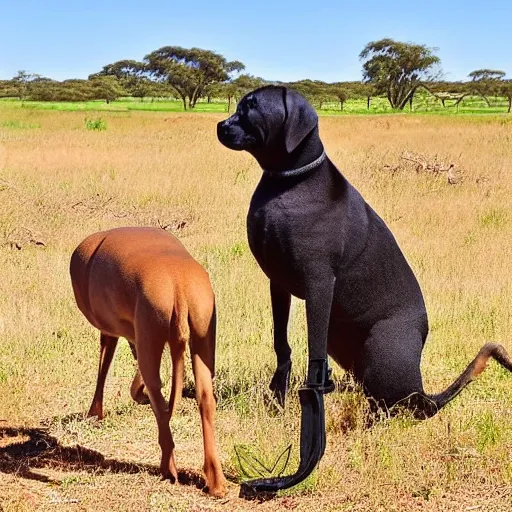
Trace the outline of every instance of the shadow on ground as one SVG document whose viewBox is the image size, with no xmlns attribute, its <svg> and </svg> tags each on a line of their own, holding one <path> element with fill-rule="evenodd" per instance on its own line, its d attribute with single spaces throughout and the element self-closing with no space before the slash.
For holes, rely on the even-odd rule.
<svg viewBox="0 0 512 512">
<path fill-rule="evenodd" d="M 46 428 L 32 428 L 0 427 L 0 473 L 12 474 L 24 478 L 49 483 L 61 483 L 35 471 L 35 469 L 47 468 L 71 471 L 86 471 L 96 474 L 114 473 L 135 474 L 145 472 L 155 476 L 159 475 L 159 468 L 152 465 L 120 461 L 115 459 L 108 459 L 99 452 L 79 445 L 71 446 L 63 446 L 56 437 L 50 435 Z M 180 470 L 178 474 L 178 481 L 182 484 L 196 487 L 202 490 L 206 483 L 203 477 L 195 471 L 189 470 Z"/>
</svg>

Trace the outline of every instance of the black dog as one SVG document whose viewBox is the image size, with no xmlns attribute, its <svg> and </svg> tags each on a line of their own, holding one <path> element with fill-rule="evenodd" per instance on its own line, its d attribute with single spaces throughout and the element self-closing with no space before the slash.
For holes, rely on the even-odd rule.
<svg viewBox="0 0 512 512">
<path fill-rule="evenodd" d="M 419 284 L 388 227 L 344 177 L 326 155 L 319 135 L 317 114 L 310 104 L 299 94 L 283 87 L 268 86 L 256 90 L 242 98 L 234 115 L 218 124 L 217 131 L 220 142 L 232 150 L 246 150 L 255 157 L 263 170 L 263 175 L 253 195 L 247 221 L 249 244 L 257 261 L 270 280 L 277 369 L 270 386 L 283 405 L 287 389 L 291 365 L 291 350 L 286 337 L 291 295 L 305 300 L 310 364 L 329 355 L 363 385 L 366 394 L 387 410 L 399 402 L 417 412 L 419 417 L 430 417 L 458 394 L 486 365 L 491 356 L 512 372 L 512 360 L 501 345 L 487 343 L 460 377 L 441 394 L 425 395 L 420 370 L 420 360 L 428 329 L 427 313 Z M 324 390 L 330 383 L 324 375 Z"/>
</svg>

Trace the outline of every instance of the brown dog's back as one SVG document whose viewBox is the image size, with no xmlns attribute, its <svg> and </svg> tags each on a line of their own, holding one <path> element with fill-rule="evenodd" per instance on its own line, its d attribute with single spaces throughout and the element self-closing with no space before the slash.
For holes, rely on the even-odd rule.
<svg viewBox="0 0 512 512">
<path fill-rule="evenodd" d="M 214 297 L 207 273 L 192 257 L 178 239 L 159 228 L 118 228 L 90 235 L 77 247 L 72 256 L 70 267 L 71 278 L 78 307 L 90 322 L 104 333 L 134 340 L 138 308 L 153 312 L 153 321 L 163 329 L 174 326 L 176 337 L 182 340 L 188 339 L 189 330 L 188 319 L 192 319 L 196 330 L 202 332 L 207 330 L 214 305 Z M 199 288 L 201 293 L 196 293 L 195 288 Z"/>
</svg>

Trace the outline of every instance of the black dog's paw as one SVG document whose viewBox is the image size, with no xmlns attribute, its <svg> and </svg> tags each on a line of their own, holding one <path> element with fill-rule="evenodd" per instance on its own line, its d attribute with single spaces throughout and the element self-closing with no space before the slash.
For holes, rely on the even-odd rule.
<svg viewBox="0 0 512 512">
<path fill-rule="evenodd" d="M 280 406 L 284 408 L 286 396 L 289 388 L 291 369 L 291 361 L 287 361 L 287 362 L 279 366 L 278 366 L 270 383 L 269 387 Z"/>
</svg>

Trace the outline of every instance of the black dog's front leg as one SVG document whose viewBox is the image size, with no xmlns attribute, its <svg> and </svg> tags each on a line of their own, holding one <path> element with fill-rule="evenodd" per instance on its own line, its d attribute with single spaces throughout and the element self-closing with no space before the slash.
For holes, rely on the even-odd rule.
<svg viewBox="0 0 512 512">
<path fill-rule="evenodd" d="M 277 367 L 273 377 L 270 383 L 270 388 L 273 392 L 275 397 L 280 405 L 284 408 L 285 400 L 289 385 L 291 368 L 291 349 L 288 342 L 288 336 L 287 332 L 291 300 L 291 294 L 279 287 L 274 281 L 270 281 L 270 287 L 273 321 L 274 348 L 277 358 Z"/>
<path fill-rule="evenodd" d="M 330 378 L 327 362 L 327 346 L 328 334 L 334 291 L 335 279 L 330 272 L 326 271 L 322 273 L 317 271 L 310 277 L 306 283 L 306 313 L 308 337 L 308 372 L 306 382 L 306 386 L 311 387 L 321 388 L 323 392 L 328 392 L 333 390 L 333 384 Z"/>
<path fill-rule="evenodd" d="M 316 267 L 312 273 L 307 274 L 305 299 L 308 334 L 308 349 L 309 353 L 308 372 L 305 385 L 299 389 L 299 398 L 301 406 L 300 462 L 297 474 L 290 476 L 291 484 L 295 484 L 305 479 L 314 469 L 322 457 L 326 446 L 325 419 L 325 414 L 323 394 L 332 391 L 334 387 L 330 378 L 327 360 L 327 343 L 335 280 L 330 273 Z"/>
<path fill-rule="evenodd" d="M 315 468 L 322 457 L 326 446 L 325 417 L 323 394 L 332 390 L 327 365 L 327 340 L 331 309 L 334 292 L 334 278 L 330 279 L 328 273 L 315 272 L 314 275 L 308 274 L 309 279 L 306 283 L 306 309 L 308 329 L 308 340 L 309 358 L 308 375 L 305 386 L 299 389 L 299 397 L 301 408 L 300 463 L 296 473 L 284 477 L 264 478 L 242 483 L 241 493 L 254 492 L 274 492 L 294 486 L 303 481 Z M 286 329 L 290 305 L 290 296 L 271 283 L 275 338 L 278 357 L 289 358 L 291 351 L 287 342 Z"/>
</svg>

